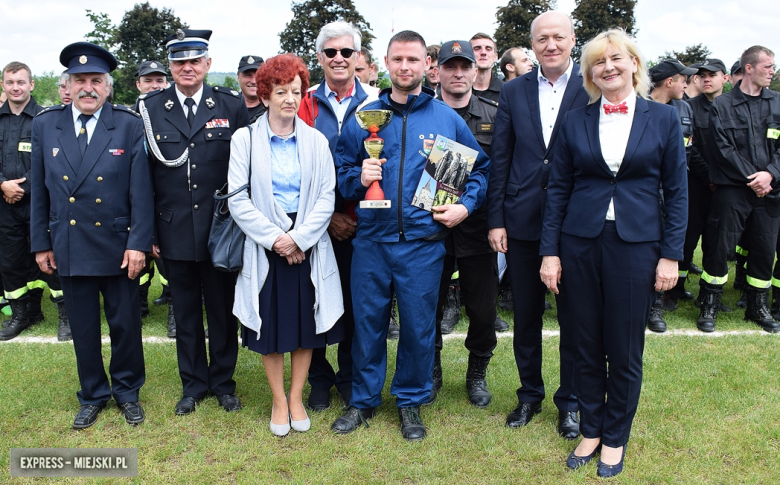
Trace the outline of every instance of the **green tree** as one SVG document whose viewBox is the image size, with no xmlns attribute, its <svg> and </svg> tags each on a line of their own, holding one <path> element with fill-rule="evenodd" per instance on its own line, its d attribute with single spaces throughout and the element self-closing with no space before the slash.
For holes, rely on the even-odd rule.
<svg viewBox="0 0 780 485">
<path fill-rule="evenodd" d="M 229 75 L 225 77 L 224 82 L 224 86 L 228 88 L 233 90 L 240 91 L 240 87 L 236 78 L 233 76 Z"/>
<path fill-rule="evenodd" d="M 556 0 L 510 0 L 506 6 L 497 8 L 496 18 L 498 26 L 494 34 L 499 56 L 509 48 L 516 47 L 530 46 L 531 26 L 532 21 L 539 15 L 549 10 L 556 9 Z"/>
<path fill-rule="evenodd" d="M 572 54 L 575 59 L 579 59 L 583 45 L 602 32 L 612 28 L 621 28 L 631 35 L 636 35 L 634 8 L 637 0 L 575 0 L 576 7 L 572 13 L 576 35 L 576 42 Z"/>
<path fill-rule="evenodd" d="M 671 58 L 679 60 L 683 64 L 687 66 L 699 62 L 701 62 L 708 58 L 712 53 L 707 47 L 700 43 L 696 45 L 686 47 L 682 52 L 672 51 L 665 51 L 664 55 L 658 59 L 658 62 Z"/>
<path fill-rule="evenodd" d="M 34 75 L 33 77 L 35 85 L 32 94 L 38 104 L 42 106 L 51 106 L 60 102 L 59 97 L 58 89 L 59 77 L 61 76 L 53 71 L 48 72 L 45 72 L 41 75 Z"/>
<path fill-rule="evenodd" d="M 85 35 L 85 39 L 90 42 L 100 46 L 112 52 L 115 52 L 117 27 L 112 24 L 109 16 L 105 13 L 96 13 L 87 8 L 86 15 L 94 26 L 94 30 Z"/>
<path fill-rule="evenodd" d="M 352 0 L 303 0 L 292 4 L 293 20 L 287 23 L 284 30 L 280 34 L 280 45 L 282 52 L 290 52 L 302 58 L 310 72 L 310 82 L 313 84 L 321 81 L 324 76 L 323 72 L 316 59 L 315 42 L 318 35 L 323 26 L 331 22 L 340 20 L 352 23 L 362 34 L 361 44 L 370 48 L 371 42 L 375 37 L 371 32 L 371 26 L 356 9 Z"/>
</svg>

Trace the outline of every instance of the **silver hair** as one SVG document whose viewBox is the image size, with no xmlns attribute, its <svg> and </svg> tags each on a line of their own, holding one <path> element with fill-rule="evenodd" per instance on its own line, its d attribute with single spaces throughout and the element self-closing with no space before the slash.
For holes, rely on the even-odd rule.
<svg viewBox="0 0 780 485">
<path fill-rule="evenodd" d="M 63 71 L 60 77 L 60 83 L 68 83 L 69 77 L 67 69 Z"/>
<path fill-rule="evenodd" d="M 361 42 L 362 34 L 353 24 L 342 21 L 337 21 L 325 25 L 321 30 L 316 40 L 315 48 L 317 53 L 321 52 L 324 44 L 327 40 L 347 35 L 353 36 L 354 50 L 358 52 L 361 50 Z"/>
</svg>

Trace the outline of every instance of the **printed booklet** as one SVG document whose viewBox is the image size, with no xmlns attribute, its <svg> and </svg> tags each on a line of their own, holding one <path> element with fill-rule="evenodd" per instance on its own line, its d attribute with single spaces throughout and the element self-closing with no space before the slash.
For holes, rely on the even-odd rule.
<svg viewBox="0 0 780 485">
<path fill-rule="evenodd" d="M 464 190 L 465 186 L 478 154 L 476 150 L 439 135 L 437 135 L 421 178 L 412 201 L 412 205 L 428 211 L 432 211 L 432 207 L 456 203 Z"/>
</svg>

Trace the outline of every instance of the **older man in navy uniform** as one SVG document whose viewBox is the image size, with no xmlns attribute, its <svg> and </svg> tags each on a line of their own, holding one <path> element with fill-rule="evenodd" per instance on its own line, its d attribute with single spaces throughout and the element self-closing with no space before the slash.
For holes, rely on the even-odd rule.
<svg viewBox="0 0 780 485">
<path fill-rule="evenodd" d="M 214 205 L 213 194 L 226 183 L 232 133 L 249 122 L 247 109 L 238 92 L 222 87 L 212 87 L 203 83 L 212 61 L 208 57 L 209 30 L 180 29 L 163 41 L 167 49 L 174 86 L 140 96 L 139 109 L 144 120 L 155 194 L 155 210 L 158 248 L 167 271 L 175 307 L 176 336 L 179 371 L 183 386 L 183 396 L 174 408 L 177 415 L 194 413 L 196 404 L 211 391 L 226 411 L 236 411 L 242 406 L 235 394 L 234 372 L 238 353 L 237 322 L 232 313 L 236 275 L 214 269 L 207 246 Z M 210 343 L 207 356 L 203 321 L 202 300 L 204 298 L 209 330 Z"/>
<path fill-rule="evenodd" d="M 153 248 L 153 198 L 149 168 L 143 145 L 143 126 L 137 114 L 121 106 L 105 103 L 113 85 L 109 73 L 117 67 L 117 61 L 107 50 L 93 44 L 80 42 L 68 46 L 61 53 L 60 60 L 69 70 L 69 84 L 73 99 L 72 105 L 59 105 L 43 111 L 32 122 L 31 248 L 42 271 L 49 274 L 58 269 L 69 315 L 81 389 L 77 394 L 81 406 L 72 426 L 77 429 L 91 426 L 112 395 L 129 424 L 136 425 L 144 421 L 144 412 L 139 403 L 139 391 L 145 380 L 144 362 L 138 301 L 138 283 L 135 279 L 143 267 L 146 253 Z M 102 293 L 111 340 L 110 383 L 105 374 L 102 356 L 100 299 Z"/>
</svg>

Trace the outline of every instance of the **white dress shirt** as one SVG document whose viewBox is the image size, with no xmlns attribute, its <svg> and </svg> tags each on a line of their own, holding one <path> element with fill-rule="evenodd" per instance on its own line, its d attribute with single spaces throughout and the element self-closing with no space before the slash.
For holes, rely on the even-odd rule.
<svg viewBox="0 0 780 485">
<path fill-rule="evenodd" d="M 195 103 L 193 107 L 193 115 L 197 115 L 197 111 L 203 92 L 203 87 L 202 84 L 200 88 L 192 97 Z M 188 116 L 188 107 L 184 103 L 187 96 L 182 93 L 176 87 L 175 91 L 182 107 L 184 112 L 185 118 Z"/>
<path fill-rule="evenodd" d="M 86 125 L 87 135 L 87 141 L 88 145 L 91 141 L 91 138 L 103 108 L 102 105 L 92 116 Z M 76 107 L 72 102 L 72 112 L 74 123 L 74 128 L 77 139 L 81 128 L 81 121 L 77 118 L 82 114 Z"/>
<path fill-rule="evenodd" d="M 604 160 L 614 175 L 616 175 L 623 161 L 633 122 L 636 103 L 636 93 L 633 89 L 628 97 L 619 103 L 626 102 L 628 113 L 616 113 L 606 114 L 603 105 L 613 105 L 602 96 L 600 103 L 599 136 L 601 150 Z M 614 202 L 611 198 L 605 220 L 615 220 Z"/>
<path fill-rule="evenodd" d="M 537 71 L 537 75 L 539 86 L 539 107 L 545 147 L 549 146 L 550 140 L 567 84 L 571 76 L 574 62 L 569 58 L 569 64 L 566 72 L 554 82 L 549 81 L 542 73 L 541 66 Z"/>
</svg>

